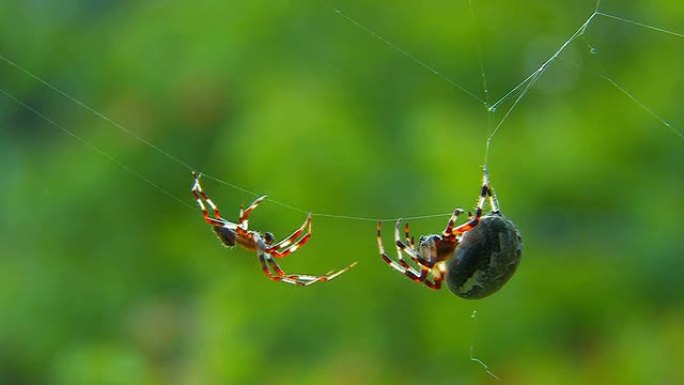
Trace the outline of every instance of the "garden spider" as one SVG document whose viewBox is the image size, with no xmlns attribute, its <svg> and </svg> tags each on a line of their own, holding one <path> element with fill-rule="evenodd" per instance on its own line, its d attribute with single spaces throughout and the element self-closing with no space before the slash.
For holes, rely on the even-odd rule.
<svg viewBox="0 0 684 385">
<path fill-rule="evenodd" d="M 230 222 L 220 216 L 218 208 L 203 190 L 200 184 L 200 174 L 193 173 L 194 183 L 191 191 L 202 211 L 205 222 L 212 226 L 220 241 L 227 247 L 238 245 L 245 249 L 257 252 L 263 271 L 268 278 L 274 281 L 279 281 L 300 286 L 307 286 L 317 282 L 329 281 L 345 272 L 354 266 L 356 262 L 336 272 L 329 272 L 322 276 L 316 276 L 296 274 L 286 274 L 274 259 L 282 258 L 294 252 L 307 243 L 311 236 L 311 214 L 308 215 L 303 225 L 287 238 L 275 244 L 273 234 L 269 232 L 261 233 L 248 229 L 248 219 L 253 210 L 265 199 L 265 195 L 258 198 L 244 210 L 241 206 L 238 224 Z M 214 218 L 210 217 L 204 202 L 214 211 Z M 306 234 L 302 236 L 306 229 Z"/>
<path fill-rule="evenodd" d="M 489 177 L 485 167 L 483 177 L 483 182 L 474 217 L 469 212 L 469 221 L 454 228 L 458 216 L 464 212 L 461 208 L 455 210 L 442 234 L 421 235 L 417 247 L 414 239 L 410 234 L 408 222 L 405 226 L 405 243 L 401 238 L 400 219 L 396 222 L 395 237 L 398 259 L 393 261 L 385 251 L 381 237 L 381 220 L 377 226 L 377 240 L 380 254 L 385 263 L 414 281 L 421 283 L 434 290 L 440 290 L 445 275 L 447 285 L 452 292 L 460 297 L 472 299 L 483 298 L 499 290 L 511 277 L 519 264 L 522 250 L 522 241 L 520 233 L 514 224 L 500 213 L 497 199 L 489 184 Z M 483 207 L 487 197 L 492 211 L 488 214 L 482 217 Z M 404 252 L 420 268 L 420 272 L 411 265 L 401 256 Z"/>
</svg>

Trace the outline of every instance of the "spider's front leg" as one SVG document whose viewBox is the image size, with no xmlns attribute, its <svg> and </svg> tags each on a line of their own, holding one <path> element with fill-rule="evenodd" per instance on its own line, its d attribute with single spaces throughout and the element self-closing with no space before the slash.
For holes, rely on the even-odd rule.
<svg viewBox="0 0 684 385">
<path fill-rule="evenodd" d="M 384 262 L 394 269 L 415 282 L 422 283 L 435 290 L 441 288 L 441 284 L 442 278 L 439 269 L 433 269 L 421 263 L 425 258 L 419 257 L 416 251 L 408 246 L 401 240 L 400 227 L 400 220 L 398 220 L 395 230 L 395 241 L 397 249 L 397 258 L 399 262 L 392 260 L 385 251 L 382 241 L 381 232 L 382 222 L 378 221 L 377 232 L 377 239 L 380 254 Z M 420 267 L 420 273 L 403 259 L 403 252 L 410 256 Z M 436 249 L 433 244 L 433 247 L 424 249 L 431 255 L 427 258 L 434 260 L 436 257 Z M 433 281 L 428 280 L 429 272 L 433 272 Z M 410 235 L 406 229 L 407 240 L 412 243 Z M 434 274 L 436 270 L 437 274 Z"/>
<path fill-rule="evenodd" d="M 247 209 L 240 209 L 240 215 L 238 221 L 238 225 L 235 226 L 235 231 L 239 237 L 245 240 L 250 240 L 251 238 L 250 232 L 248 230 L 248 219 L 253 210 L 257 208 L 261 202 L 262 202 L 268 197 L 265 195 L 257 198 L 249 205 Z"/>
<path fill-rule="evenodd" d="M 410 248 L 415 248 L 415 239 L 412 235 L 411 237 L 409 223 L 407 222 L 404 229 L 406 242 L 407 242 Z"/>
<path fill-rule="evenodd" d="M 409 264 L 402 258 L 402 252 L 405 252 L 414 262 L 418 264 L 421 269 L 421 277 L 428 275 L 425 268 L 430 263 L 434 264 L 434 262 L 427 261 L 415 247 L 415 240 L 410 234 L 408 222 L 405 227 L 405 232 L 406 238 L 409 243 L 408 245 L 401 240 L 400 229 L 400 218 L 395 225 L 395 244 L 399 263 L 406 268 L 409 268 Z M 422 236 L 418 243 L 422 243 Z"/>
<path fill-rule="evenodd" d="M 383 245 L 381 233 L 382 227 L 382 221 L 378 221 L 377 226 L 377 242 L 380 254 L 384 262 L 397 271 L 405 275 L 416 282 L 420 282 L 421 278 L 420 274 L 412 267 L 405 262 L 400 252 L 399 251 L 398 258 L 399 262 L 392 260 L 386 252 Z"/>
<path fill-rule="evenodd" d="M 276 258 L 282 258 L 296 251 L 309 241 L 312 235 L 312 217 L 310 212 L 301 227 L 299 228 L 288 237 L 274 245 L 265 250 Z M 307 232 L 302 238 L 295 242 L 295 240 L 301 236 L 306 228 Z"/>
<path fill-rule="evenodd" d="M 238 222 L 240 227 L 245 230 L 248 230 L 248 219 L 253 210 L 257 208 L 261 202 L 263 202 L 267 197 L 267 195 L 263 195 L 254 200 L 247 208 L 243 210 L 241 206 L 239 220 Z"/>
</svg>

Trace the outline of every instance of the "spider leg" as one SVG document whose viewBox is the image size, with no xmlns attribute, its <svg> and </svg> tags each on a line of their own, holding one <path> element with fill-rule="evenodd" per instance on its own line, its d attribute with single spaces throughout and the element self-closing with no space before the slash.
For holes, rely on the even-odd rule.
<svg viewBox="0 0 684 385">
<path fill-rule="evenodd" d="M 238 223 L 235 230 L 238 235 L 244 239 L 251 239 L 248 229 L 248 220 L 249 216 L 254 209 L 262 202 L 268 197 L 265 195 L 258 198 L 250 204 L 246 210 L 241 206 L 239 218 Z"/>
<path fill-rule="evenodd" d="M 223 226 L 227 221 L 221 217 L 218 208 L 214 202 L 209 198 L 203 190 L 199 180 L 202 174 L 197 174 L 193 172 L 193 174 L 195 177 L 193 186 L 191 191 L 195 198 L 203 214 L 205 222 L 213 226 Z M 211 218 L 205 205 L 204 202 L 206 202 L 212 210 L 214 214 L 214 218 Z"/>
<path fill-rule="evenodd" d="M 419 262 L 426 259 L 418 256 L 415 250 L 411 249 L 400 240 L 399 230 L 400 226 L 398 222 L 395 232 L 395 238 L 399 255 L 398 257 L 402 264 L 391 259 L 387 254 L 382 243 L 381 234 L 381 221 L 379 221 L 377 226 L 378 232 L 378 245 L 381 256 L 384 262 L 394 269 L 405 275 L 410 279 L 416 282 L 421 283 L 432 289 L 437 290 L 441 289 L 441 284 L 443 277 L 444 267 L 444 263 L 438 263 L 436 267 L 430 268 Z M 419 273 L 405 262 L 401 255 L 403 251 L 421 266 L 421 273 Z M 436 260 L 437 250 L 435 245 L 433 244 L 430 249 L 431 256 L 427 259 Z M 433 276 L 432 281 L 428 279 L 428 275 L 431 271 Z"/>
<path fill-rule="evenodd" d="M 404 260 L 402 251 L 404 251 L 412 260 L 420 265 L 419 258 L 415 252 L 415 249 L 406 245 L 401 239 L 400 230 L 400 224 L 401 220 L 399 219 L 396 224 L 395 229 L 395 245 L 397 252 L 398 257 L 398 261 L 402 266 L 406 268 L 410 268 L 410 265 Z M 421 269 L 421 277 L 422 275 L 422 267 Z"/>
<path fill-rule="evenodd" d="M 397 271 L 403 274 L 413 281 L 417 282 L 421 282 L 421 276 L 414 268 L 409 265 L 404 261 L 400 251 L 399 250 L 398 256 L 399 262 L 392 260 L 385 251 L 382 241 L 381 234 L 382 221 L 378 221 L 377 230 L 377 241 L 380 254 L 384 262 Z"/>
<path fill-rule="evenodd" d="M 336 271 L 331 271 L 325 274 L 325 281 L 327 281 L 331 280 L 344 273 L 358 264 L 357 263 L 356 261 L 339 270 L 335 272 Z"/>
<path fill-rule="evenodd" d="M 469 221 L 457 227 L 452 230 L 452 234 L 457 235 L 463 234 L 478 225 L 483 212 L 483 208 L 484 204 L 486 198 L 490 198 L 490 204 L 494 203 L 493 204 L 492 210 L 498 213 L 498 205 L 495 199 L 493 198 L 491 189 L 489 185 L 489 180 L 487 170 L 485 169 L 483 177 L 483 182 L 477 204 L 474 217 L 470 217 Z M 496 211 L 495 208 L 496 205 Z"/>
<path fill-rule="evenodd" d="M 259 258 L 264 274 L 270 279 L 277 282 L 280 281 L 291 284 L 303 286 L 316 282 L 321 278 L 319 277 L 300 275 L 298 276 L 285 274 L 284 272 L 273 258 L 268 253 L 262 252 L 260 253 Z"/>
<path fill-rule="evenodd" d="M 312 234 L 312 219 L 311 214 L 308 214 L 307 218 L 300 228 L 295 231 L 288 237 L 274 245 L 266 249 L 267 252 L 272 254 L 276 258 L 282 258 L 296 251 L 309 241 Z M 302 238 L 295 242 L 296 239 L 299 238 L 307 227 L 309 228 L 306 233 Z"/>
<path fill-rule="evenodd" d="M 498 201 L 496 197 L 496 195 L 493 189 L 490 185 L 489 188 L 489 193 L 488 195 L 490 207 L 492 212 L 499 215 L 500 211 Z M 489 177 L 487 168 L 485 167 L 483 171 L 484 172 L 483 176 L 483 180 L 488 186 L 489 184 Z"/>
<path fill-rule="evenodd" d="M 410 248 L 415 249 L 415 238 L 411 236 L 410 235 L 409 223 L 407 222 L 405 225 L 405 238 Z"/>
<path fill-rule="evenodd" d="M 238 224 L 239 222 L 239 227 L 243 228 L 244 230 L 248 230 L 248 219 L 253 210 L 259 206 L 259 204 L 263 202 L 268 196 L 264 195 L 259 197 L 250 204 L 244 211 L 241 205 L 240 214 Z"/>
<path fill-rule="evenodd" d="M 448 222 L 447 226 L 444 230 L 443 232 L 443 236 L 448 237 L 452 236 L 453 234 L 453 228 L 455 223 L 456 223 L 458 216 L 464 213 L 463 209 L 458 208 L 454 210 L 454 211 Z"/>
<path fill-rule="evenodd" d="M 339 271 L 321 276 L 316 276 L 297 274 L 286 274 L 271 255 L 263 251 L 260 252 L 259 258 L 263 271 L 268 278 L 277 282 L 279 281 L 299 286 L 308 286 L 314 283 L 330 281 L 348 270 L 356 264 L 356 262 Z"/>
</svg>

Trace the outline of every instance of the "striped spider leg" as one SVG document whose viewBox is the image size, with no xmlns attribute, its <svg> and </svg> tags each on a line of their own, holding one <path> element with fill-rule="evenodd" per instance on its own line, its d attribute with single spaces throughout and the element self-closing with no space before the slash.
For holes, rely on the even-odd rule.
<svg viewBox="0 0 684 385">
<path fill-rule="evenodd" d="M 274 235 L 269 232 L 260 233 L 249 229 L 248 223 L 250 214 L 265 200 L 266 196 L 259 197 L 245 209 L 241 206 L 238 223 L 231 222 L 221 217 L 218 207 L 207 195 L 202 188 L 199 180 L 201 175 L 193 174 L 195 178 L 191 192 L 194 196 L 202 212 L 205 222 L 211 226 L 221 242 L 227 247 L 238 245 L 247 250 L 257 252 L 263 271 L 268 278 L 274 281 L 280 281 L 294 285 L 307 286 L 316 282 L 322 282 L 329 281 L 347 271 L 357 263 L 354 263 L 336 272 L 331 271 L 322 276 L 316 276 L 296 274 L 286 274 L 276 262 L 274 258 L 282 258 L 296 251 L 310 240 L 312 232 L 311 215 L 309 214 L 302 226 L 280 242 L 274 244 Z M 207 206 L 213 211 L 213 218 L 209 213 Z"/>
<path fill-rule="evenodd" d="M 406 242 L 401 240 L 401 219 L 397 220 L 394 237 L 397 253 L 397 260 L 392 260 L 385 251 L 382 241 L 381 234 L 382 221 L 377 222 L 377 240 L 380 254 L 384 262 L 394 269 L 416 282 L 425 284 L 429 288 L 436 290 L 440 289 L 446 270 L 443 262 L 452 254 L 458 243 L 456 237 L 453 233 L 453 227 L 459 215 L 464 211 L 460 209 L 456 209 L 449 220 L 447 225 L 441 234 L 434 234 L 420 237 L 417 246 L 414 239 L 410 234 L 408 222 L 404 230 Z M 413 267 L 403 258 L 403 254 L 408 255 L 415 264 L 419 267 L 420 271 Z"/>
<path fill-rule="evenodd" d="M 488 172 L 486 168 L 484 168 L 482 185 L 480 194 L 477 203 L 474 218 L 470 212 L 469 213 L 468 221 L 465 223 L 453 229 L 453 234 L 458 236 L 471 230 L 477 226 L 482 218 L 485 199 L 488 199 L 491 211 L 489 215 L 500 215 L 499 205 L 493 190 L 490 185 Z"/>
</svg>

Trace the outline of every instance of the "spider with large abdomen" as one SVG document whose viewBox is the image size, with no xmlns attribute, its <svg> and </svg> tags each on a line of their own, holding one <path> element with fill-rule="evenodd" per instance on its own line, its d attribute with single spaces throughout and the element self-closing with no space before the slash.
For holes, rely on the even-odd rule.
<svg viewBox="0 0 684 385">
<path fill-rule="evenodd" d="M 196 199 L 204 218 L 205 222 L 211 226 L 221 242 L 227 247 L 238 245 L 246 250 L 255 251 L 260 261 L 263 271 L 269 279 L 301 286 L 307 286 L 317 282 L 329 281 L 345 272 L 354 266 L 356 262 L 338 271 L 319 276 L 296 274 L 286 274 L 280 267 L 275 259 L 284 257 L 296 251 L 309 241 L 311 234 L 311 214 L 308 215 L 303 225 L 285 239 L 274 244 L 274 237 L 272 233 L 266 232 L 262 234 L 248 228 L 248 219 L 253 210 L 257 208 L 259 204 L 265 200 L 267 196 L 261 196 L 245 209 L 241 208 L 238 223 L 231 222 L 221 217 L 217 206 L 207 195 L 203 190 L 200 184 L 200 174 L 195 174 L 194 184 L 191 191 Z M 209 214 L 206 204 L 213 210 L 213 218 Z"/>
<path fill-rule="evenodd" d="M 459 297 L 471 299 L 483 298 L 497 291 L 508 281 L 515 271 L 520 261 L 522 250 L 522 239 L 519 231 L 514 224 L 500 213 L 498 201 L 489 183 L 486 167 L 483 176 L 483 182 L 474 217 L 469 214 L 469 220 L 465 223 L 455 227 L 457 219 L 464 212 L 461 208 L 455 210 L 441 234 L 424 235 L 420 237 L 417 246 L 407 223 L 404 230 L 405 240 L 401 239 L 401 219 L 397 220 L 394 237 L 398 256 L 397 260 L 392 260 L 385 251 L 381 237 L 382 221 L 377 222 L 377 240 L 380 254 L 385 263 L 414 281 L 423 284 L 432 289 L 439 290 L 445 277 L 448 288 Z M 483 216 L 483 205 L 488 198 L 491 212 Z M 409 264 L 401 255 L 406 254 L 420 270 Z"/>
</svg>

